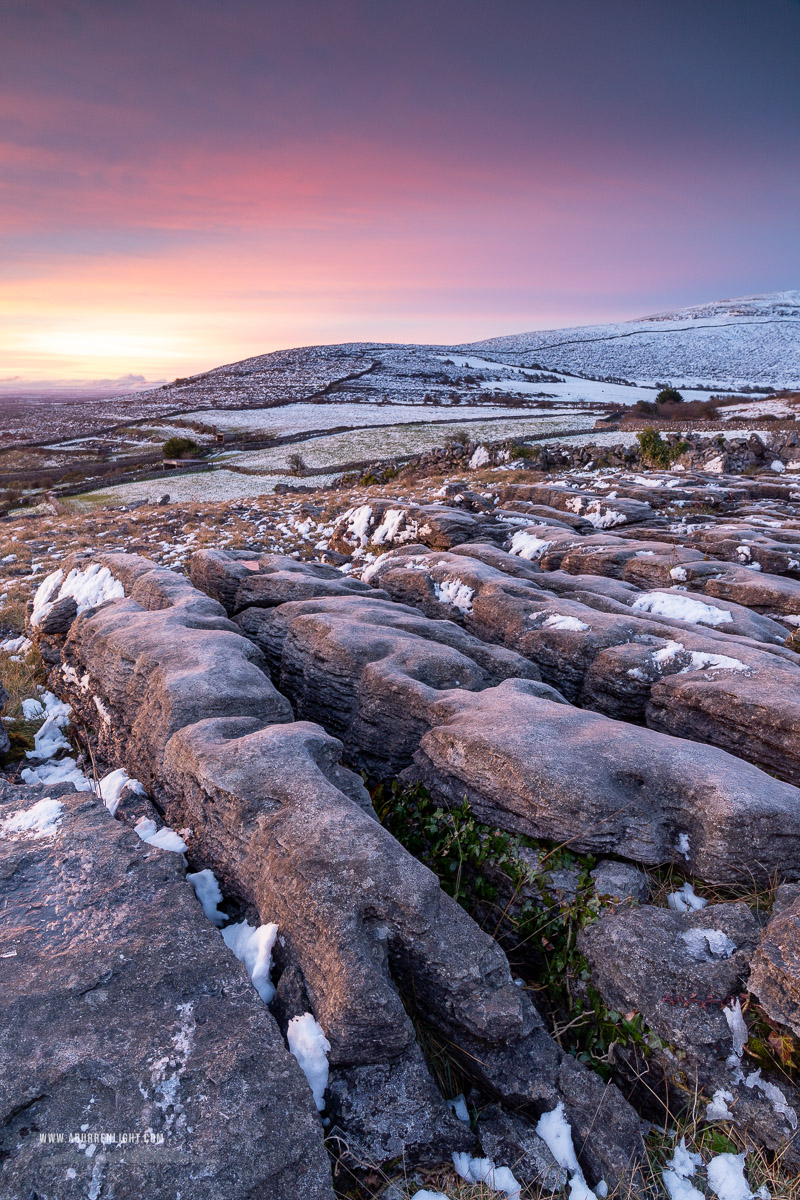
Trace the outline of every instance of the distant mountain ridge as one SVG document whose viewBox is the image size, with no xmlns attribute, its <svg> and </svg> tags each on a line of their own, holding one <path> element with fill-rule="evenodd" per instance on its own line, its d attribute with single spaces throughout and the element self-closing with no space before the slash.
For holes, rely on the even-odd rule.
<svg viewBox="0 0 800 1200">
<path fill-rule="evenodd" d="M 617 323 L 539 331 L 487 339 L 464 346 L 459 349 L 493 355 L 503 362 L 537 363 L 547 368 L 647 382 L 665 382 L 735 387 L 747 384 L 779 388 L 800 386 L 800 291 L 790 290 L 712 302 Z"/>
</svg>

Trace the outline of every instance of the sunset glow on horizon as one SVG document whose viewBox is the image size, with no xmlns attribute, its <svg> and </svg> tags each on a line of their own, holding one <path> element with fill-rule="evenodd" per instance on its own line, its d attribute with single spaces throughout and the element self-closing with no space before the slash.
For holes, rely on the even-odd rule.
<svg viewBox="0 0 800 1200">
<path fill-rule="evenodd" d="M 521 330 L 624 319 L 689 303 L 799 286 L 797 117 L 800 6 L 790 0 L 629 3 L 450 0 L 229 0 L 121 0 L 4 0 L 0 79 L 2 188 L 0 192 L 0 383 L 114 378 L 134 371 L 155 381 L 288 346 L 342 341 L 461 342 Z"/>
</svg>

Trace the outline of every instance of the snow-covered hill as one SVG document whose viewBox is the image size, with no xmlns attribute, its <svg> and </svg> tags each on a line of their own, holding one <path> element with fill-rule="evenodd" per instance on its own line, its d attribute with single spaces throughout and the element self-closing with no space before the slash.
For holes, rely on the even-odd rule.
<svg viewBox="0 0 800 1200">
<path fill-rule="evenodd" d="M 541 331 L 488 339 L 462 348 L 487 353 L 500 360 L 528 365 L 536 361 L 544 367 L 604 377 L 611 376 L 644 383 L 663 382 L 685 385 L 796 387 L 800 385 L 800 291 L 786 291 L 713 302 L 615 324 Z"/>
</svg>

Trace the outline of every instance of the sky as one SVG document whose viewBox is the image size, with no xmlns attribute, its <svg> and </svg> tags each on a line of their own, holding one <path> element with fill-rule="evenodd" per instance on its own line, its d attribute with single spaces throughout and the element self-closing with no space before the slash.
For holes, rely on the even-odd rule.
<svg viewBox="0 0 800 1200">
<path fill-rule="evenodd" d="M 692 303 L 800 286 L 800 71 L 799 0 L 326 0 L 0 0 L 0 386 L 45 381 L 175 377 L 287 346 L 349 341 L 458 342 L 534 329 L 625 319 Z"/>
</svg>

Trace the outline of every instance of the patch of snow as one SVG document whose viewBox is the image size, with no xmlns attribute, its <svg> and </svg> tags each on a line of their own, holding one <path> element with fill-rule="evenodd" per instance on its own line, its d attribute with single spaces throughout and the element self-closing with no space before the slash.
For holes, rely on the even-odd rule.
<svg viewBox="0 0 800 1200">
<path fill-rule="evenodd" d="M 470 1124 L 470 1118 L 469 1113 L 464 1095 L 462 1093 L 452 1099 L 448 1099 L 446 1103 L 458 1119 L 464 1123 Z"/>
<path fill-rule="evenodd" d="M 702 1156 L 687 1149 L 684 1138 L 675 1149 L 672 1159 L 666 1164 L 666 1168 L 662 1173 L 662 1178 L 666 1189 L 671 1200 L 704 1200 L 703 1193 L 697 1190 L 689 1181 L 702 1163 Z"/>
<path fill-rule="evenodd" d="M 690 853 L 690 842 L 689 833 L 683 832 L 678 835 L 676 846 L 676 850 L 688 861 Z"/>
<path fill-rule="evenodd" d="M 684 931 L 679 935 L 685 944 L 690 957 L 696 962 L 707 962 L 729 958 L 737 949 L 736 945 L 723 931 L 709 928 L 693 928 Z"/>
<path fill-rule="evenodd" d="M 552 542 L 538 537 L 531 533 L 520 530 L 512 535 L 509 553 L 530 561 L 537 561 L 551 546 Z"/>
<path fill-rule="evenodd" d="M 631 605 L 633 609 L 649 612 L 655 615 L 711 626 L 717 626 L 732 622 L 733 615 L 728 611 L 692 598 L 683 593 L 664 591 L 655 591 L 639 595 Z"/>
<path fill-rule="evenodd" d="M 321 1027 L 312 1014 L 308 1012 L 292 1018 L 287 1027 L 287 1041 L 291 1052 L 297 1060 L 306 1077 L 310 1087 L 318 1110 L 322 1111 L 325 1106 L 324 1093 L 327 1086 L 329 1070 L 327 1055 L 331 1047 Z"/>
<path fill-rule="evenodd" d="M 75 758 L 67 756 L 57 760 L 44 761 L 37 766 L 23 769 L 20 773 L 22 780 L 28 784 L 48 786 L 55 784 L 72 783 L 78 791 L 93 791 L 93 784 L 83 773 L 78 766 Z"/>
<path fill-rule="evenodd" d="M 570 1124 L 566 1119 L 563 1102 L 559 1102 L 553 1110 L 542 1114 L 536 1126 L 536 1132 L 545 1142 L 559 1165 L 571 1173 L 570 1186 L 570 1200 L 597 1200 L 596 1194 L 587 1185 L 575 1152 Z"/>
<path fill-rule="evenodd" d="M 690 653 L 690 663 L 678 672 L 682 674 L 695 670 L 703 670 L 707 669 L 716 670 L 747 671 L 747 665 L 740 660 L 728 656 L 694 651 Z"/>
<path fill-rule="evenodd" d="M 452 1157 L 456 1173 L 469 1184 L 485 1183 L 492 1190 L 503 1193 L 511 1200 L 519 1200 L 521 1192 L 521 1185 L 508 1167 L 497 1167 L 490 1158 L 473 1158 L 466 1152 L 454 1152 Z"/>
<path fill-rule="evenodd" d="M 687 569 L 681 566 L 676 566 L 670 570 L 670 577 L 675 580 L 681 582 L 686 581 L 687 577 Z"/>
<path fill-rule="evenodd" d="M 342 519 L 347 522 L 347 532 L 352 539 L 357 541 L 359 545 L 364 546 L 369 542 L 369 530 L 373 515 L 373 511 L 370 505 L 363 505 L 349 510 L 344 514 Z"/>
<path fill-rule="evenodd" d="M 583 515 L 595 528 L 602 529 L 614 527 L 626 523 L 627 519 L 624 513 L 611 509 L 602 509 L 599 503 L 594 503 L 587 508 Z"/>
<path fill-rule="evenodd" d="M 735 1056 L 735 1059 L 741 1062 L 742 1055 L 749 1036 L 742 1012 L 740 1000 L 736 999 L 722 1009 L 732 1037 L 733 1054 L 727 1061 L 731 1066 L 731 1058 Z"/>
<path fill-rule="evenodd" d="M 440 602 L 452 605 L 465 614 L 472 612 L 472 600 L 474 596 L 474 590 L 469 588 L 467 584 L 457 579 L 447 579 L 441 582 L 434 582 L 434 591 L 436 599 Z"/>
<path fill-rule="evenodd" d="M 798 1124 L 796 1110 L 790 1106 L 783 1091 L 775 1084 L 761 1079 L 761 1069 L 757 1069 L 748 1075 L 744 1080 L 745 1086 L 751 1089 L 755 1088 L 761 1091 L 770 1102 L 776 1115 L 784 1116 L 792 1129 L 796 1129 Z"/>
<path fill-rule="evenodd" d="M 166 851 L 184 853 L 188 847 L 179 834 L 169 827 L 165 826 L 159 829 L 151 819 L 142 816 L 135 824 L 134 829 L 142 841 Z"/>
<path fill-rule="evenodd" d="M 471 456 L 468 465 L 470 469 L 477 469 L 487 464 L 490 458 L 488 450 L 485 446 L 478 446 Z"/>
<path fill-rule="evenodd" d="M 723 1153 L 712 1158 L 707 1165 L 707 1175 L 710 1188 L 718 1200 L 754 1200 L 754 1196 L 744 1176 L 745 1151 L 738 1155 Z"/>
<path fill-rule="evenodd" d="M 63 805 L 59 800 L 48 798 L 36 802 L 30 809 L 14 812 L 0 824 L 0 837 L 7 837 L 14 834 L 27 833 L 35 839 L 54 837 L 57 833 L 63 818 Z"/>
<path fill-rule="evenodd" d="M 223 901 L 222 893 L 214 873 L 211 869 L 205 869 L 198 872 L 187 873 L 186 879 L 191 884 L 207 918 L 217 927 L 222 927 L 228 919 L 226 915 L 218 911 L 218 905 Z"/>
<path fill-rule="evenodd" d="M 123 768 L 119 768 L 105 775 L 99 783 L 99 794 L 110 814 L 115 815 L 120 801 L 122 792 L 126 787 L 138 794 L 145 796 L 147 795 L 146 789 L 138 780 L 131 778 Z"/>
<path fill-rule="evenodd" d="M 775 459 L 770 463 L 771 470 L 777 473 L 782 473 L 786 471 L 786 466 L 781 459 Z"/>
<path fill-rule="evenodd" d="M 272 953 L 278 932 L 278 926 L 274 923 L 253 927 L 246 920 L 222 929 L 222 937 L 226 944 L 244 965 L 256 990 L 263 1001 L 268 1004 L 274 996 L 275 990 L 270 978 L 272 962 Z"/>
<path fill-rule="evenodd" d="M 390 509 L 385 512 L 382 520 L 373 533 L 372 542 L 378 544 L 391 543 L 395 540 L 406 517 L 406 512 L 402 509 Z"/>
<path fill-rule="evenodd" d="M 31 640 L 24 635 L 14 638 L 8 638 L 0 642 L 0 650 L 11 655 L 25 655 L 32 646 Z"/>
<path fill-rule="evenodd" d="M 733 1120 L 733 1114 L 727 1105 L 733 1102 L 734 1098 L 733 1093 L 725 1089 L 717 1089 L 714 1093 L 711 1102 L 707 1105 L 706 1114 L 706 1120 L 710 1121 L 723 1120 Z"/>
<path fill-rule="evenodd" d="M 108 567 L 94 563 L 82 570 L 75 568 L 64 578 L 62 569 L 57 569 L 44 579 L 35 593 L 30 623 L 37 627 L 57 601 L 70 596 L 76 600 L 78 614 L 112 600 L 124 597 L 124 588 L 120 581 L 114 578 Z"/>
<path fill-rule="evenodd" d="M 703 908 L 708 904 L 707 900 L 696 895 L 692 885 L 687 880 L 680 889 L 668 895 L 667 900 L 668 906 L 675 911 L 682 912 L 696 911 Z"/>
<path fill-rule="evenodd" d="M 579 631 L 584 631 L 590 628 L 587 624 L 572 616 L 557 614 L 553 614 L 545 619 L 541 627 L 551 628 L 560 630 Z"/>
</svg>

